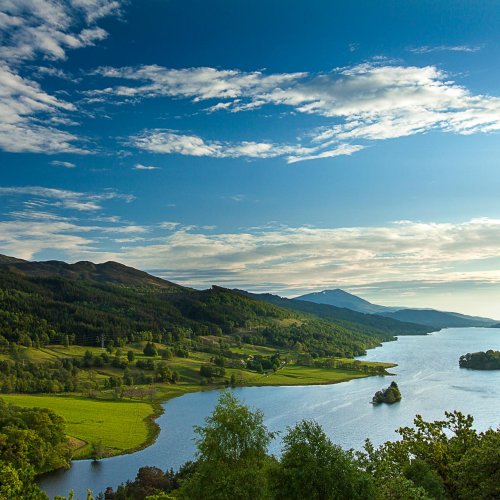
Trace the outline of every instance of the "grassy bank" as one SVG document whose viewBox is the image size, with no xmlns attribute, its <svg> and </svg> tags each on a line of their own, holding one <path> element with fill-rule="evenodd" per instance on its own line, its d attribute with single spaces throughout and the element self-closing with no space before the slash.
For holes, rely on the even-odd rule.
<svg viewBox="0 0 500 500">
<path fill-rule="evenodd" d="M 158 426 L 152 421 L 159 413 L 158 407 L 148 403 L 125 400 L 117 401 L 86 398 L 82 396 L 1 394 L 2 399 L 10 403 L 23 407 L 38 407 L 49 408 L 65 419 L 67 433 L 74 448 L 74 458 L 89 458 L 91 443 L 101 441 L 106 455 L 115 455 L 136 450 L 153 441 L 158 432 Z"/>
</svg>

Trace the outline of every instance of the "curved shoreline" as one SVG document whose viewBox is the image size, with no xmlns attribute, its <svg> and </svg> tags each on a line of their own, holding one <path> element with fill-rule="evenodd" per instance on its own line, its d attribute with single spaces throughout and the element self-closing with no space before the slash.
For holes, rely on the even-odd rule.
<svg viewBox="0 0 500 500">
<path fill-rule="evenodd" d="M 141 444 L 132 448 L 121 451 L 101 458 L 108 458 L 131 454 L 149 447 L 155 443 L 160 433 L 161 429 L 156 421 L 164 412 L 163 404 L 167 402 L 185 395 L 198 392 L 207 392 L 217 390 L 221 390 L 231 387 L 224 384 L 216 384 L 208 386 L 190 384 L 185 386 L 180 386 L 183 390 L 176 393 L 167 395 L 153 402 L 147 403 L 152 406 L 153 412 L 144 419 L 146 425 L 148 430 L 148 438 Z M 333 385 L 351 381 L 352 380 L 379 376 L 383 377 L 388 376 L 393 376 L 395 375 L 387 371 L 383 374 L 371 374 L 352 371 L 355 376 L 345 377 L 339 380 L 329 380 L 320 382 L 314 381 L 308 383 L 307 379 L 299 380 L 293 383 L 286 384 L 280 383 L 249 383 L 236 386 L 237 388 L 246 387 L 296 387 Z M 81 456 L 70 460 L 77 462 L 92 459 L 88 456 Z M 394 363 L 384 363 L 385 368 L 392 368 L 398 365 Z M 328 369 L 323 370 L 328 372 Z M 166 387 L 171 389 L 171 386 Z"/>
</svg>

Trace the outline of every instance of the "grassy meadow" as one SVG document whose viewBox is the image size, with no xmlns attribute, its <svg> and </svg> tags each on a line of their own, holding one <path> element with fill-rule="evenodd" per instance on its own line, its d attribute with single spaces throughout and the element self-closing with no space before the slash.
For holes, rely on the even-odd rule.
<svg viewBox="0 0 500 500">
<path fill-rule="evenodd" d="M 65 419 L 67 433 L 74 445 L 74 458 L 81 458 L 88 457 L 91 443 L 101 440 L 107 455 L 116 455 L 139 448 L 152 439 L 157 434 L 151 419 L 155 413 L 155 409 L 150 403 L 126 400 L 115 401 L 109 400 L 93 399 L 77 396 L 47 395 L 1 395 L 2 398 L 9 403 L 24 407 L 38 407 L 49 408 Z"/>
</svg>

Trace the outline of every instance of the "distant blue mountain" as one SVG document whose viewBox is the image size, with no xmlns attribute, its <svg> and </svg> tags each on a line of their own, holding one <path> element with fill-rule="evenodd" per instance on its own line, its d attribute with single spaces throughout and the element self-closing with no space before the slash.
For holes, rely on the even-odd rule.
<svg viewBox="0 0 500 500">
<path fill-rule="evenodd" d="M 369 301 L 340 289 L 334 289 L 302 295 L 293 299 L 321 304 L 326 304 L 338 307 L 350 309 L 357 312 L 387 317 L 401 321 L 440 328 L 455 327 L 489 327 L 494 325 L 498 321 L 488 318 L 465 315 L 453 312 L 445 312 L 432 309 L 415 309 L 400 307 L 388 307 L 370 303 Z"/>
<path fill-rule="evenodd" d="M 296 300 L 300 300 L 322 304 L 332 305 L 338 307 L 351 309 L 351 310 L 367 314 L 376 314 L 391 311 L 396 311 L 402 308 L 398 307 L 392 308 L 379 305 L 373 304 L 366 300 L 340 289 L 335 289 L 333 290 L 325 290 L 296 297 Z"/>
</svg>

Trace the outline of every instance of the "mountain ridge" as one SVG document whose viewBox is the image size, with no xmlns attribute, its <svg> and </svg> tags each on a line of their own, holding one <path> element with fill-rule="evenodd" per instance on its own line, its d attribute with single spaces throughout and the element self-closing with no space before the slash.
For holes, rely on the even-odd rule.
<svg viewBox="0 0 500 500">
<path fill-rule="evenodd" d="M 114 261 L 108 261 L 104 263 L 96 264 L 89 261 L 79 261 L 73 264 L 69 264 L 63 261 L 54 260 L 44 261 L 27 261 L 3 255 L 0 255 L 0 267 L 8 267 L 27 276 L 43 278 L 57 276 L 68 279 L 81 279 L 106 284 L 119 284 L 133 286 L 152 286 L 167 289 L 177 289 L 181 290 L 187 288 L 177 284 L 152 275 L 143 271 L 136 269 Z"/>
<path fill-rule="evenodd" d="M 338 307 L 345 307 L 361 313 L 376 315 L 394 319 L 400 321 L 442 328 L 451 327 L 493 326 L 498 320 L 476 316 L 472 316 L 450 311 L 441 311 L 430 308 L 421 308 L 391 307 L 374 304 L 358 296 L 337 288 L 333 290 L 326 290 L 303 295 L 295 298 L 294 300 L 311 302 L 318 304 L 326 304 Z"/>
<path fill-rule="evenodd" d="M 257 299 L 289 309 L 315 315 L 325 319 L 330 319 L 334 318 L 338 321 L 343 321 L 348 324 L 352 322 L 369 326 L 384 331 L 388 331 L 395 335 L 424 335 L 438 329 L 432 325 L 422 325 L 393 319 L 377 315 L 358 312 L 347 308 L 343 308 L 330 305 L 286 298 L 268 293 L 260 294 L 256 294 L 242 290 L 235 290 L 238 292 Z"/>
</svg>

